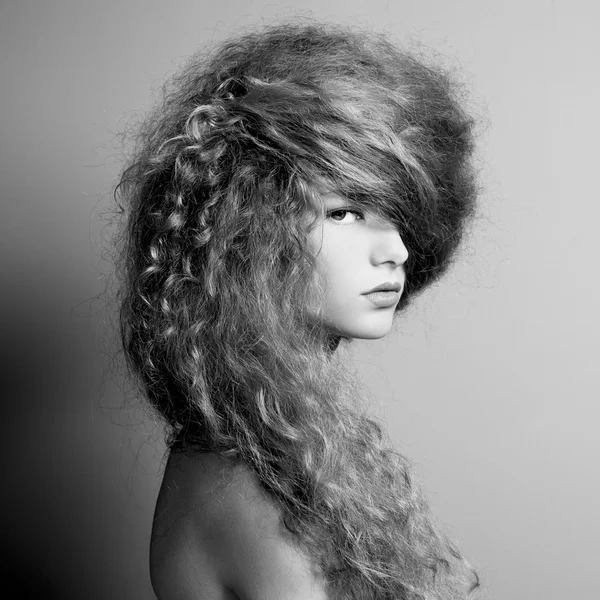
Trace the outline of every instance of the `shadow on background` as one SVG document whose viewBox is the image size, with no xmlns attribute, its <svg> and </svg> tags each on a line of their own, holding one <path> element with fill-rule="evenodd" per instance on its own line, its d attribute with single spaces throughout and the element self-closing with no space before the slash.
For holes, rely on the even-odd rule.
<svg viewBox="0 0 600 600">
<path fill-rule="evenodd" d="M 4 284 L 10 292 L 2 297 L 0 367 L 4 412 L 0 432 L 0 450 L 5 462 L 3 482 L 3 506 L 0 522 L 3 542 L 2 555 L 3 587 L 14 590 L 11 598 L 45 598 L 105 600 L 109 598 L 153 598 L 146 563 L 149 531 L 155 494 L 158 450 L 145 443 L 147 433 L 141 417 L 136 420 L 120 413 L 118 392 L 113 398 L 101 397 L 104 361 L 90 316 L 77 316 L 69 309 L 85 296 L 86 290 L 72 286 L 52 286 L 41 291 L 35 271 L 22 265 L 18 274 Z M 118 426 L 125 416 L 130 424 Z M 35 284 L 37 291 L 26 289 Z"/>
</svg>

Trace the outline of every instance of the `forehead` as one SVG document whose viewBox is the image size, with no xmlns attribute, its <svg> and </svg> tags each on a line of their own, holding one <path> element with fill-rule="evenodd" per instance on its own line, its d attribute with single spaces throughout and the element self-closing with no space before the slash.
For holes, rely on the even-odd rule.
<svg viewBox="0 0 600 600">
<path fill-rule="evenodd" d="M 324 207 L 326 208 L 332 205 L 336 205 L 341 204 L 347 205 L 352 204 L 349 199 L 334 191 L 325 191 L 318 193 L 317 199 L 319 203 L 319 207 Z"/>
</svg>

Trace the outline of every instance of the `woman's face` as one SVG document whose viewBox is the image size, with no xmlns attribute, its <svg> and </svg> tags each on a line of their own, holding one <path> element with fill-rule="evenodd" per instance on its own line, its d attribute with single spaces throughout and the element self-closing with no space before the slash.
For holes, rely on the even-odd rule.
<svg viewBox="0 0 600 600">
<path fill-rule="evenodd" d="M 321 196 L 324 212 L 308 235 L 310 246 L 316 256 L 316 276 L 324 291 L 324 300 L 321 313 L 322 319 L 331 334 L 347 338 L 376 339 L 385 336 L 391 329 L 395 309 L 403 290 L 405 278 L 403 266 L 408 257 L 408 252 L 395 226 L 372 213 L 360 211 L 344 198 L 334 193 L 328 193 Z"/>
</svg>

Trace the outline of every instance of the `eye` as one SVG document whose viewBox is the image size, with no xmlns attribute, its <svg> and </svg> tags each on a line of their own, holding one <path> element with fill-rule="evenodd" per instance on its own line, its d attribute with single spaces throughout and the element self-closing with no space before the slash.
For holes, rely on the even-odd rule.
<svg viewBox="0 0 600 600">
<path fill-rule="evenodd" d="M 339 209 L 334 209 L 327 212 L 327 217 L 339 223 L 348 224 L 364 218 L 364 215 L 359 211 L 353 209 L 341 208 L 337 208 Z"/>
</svg>

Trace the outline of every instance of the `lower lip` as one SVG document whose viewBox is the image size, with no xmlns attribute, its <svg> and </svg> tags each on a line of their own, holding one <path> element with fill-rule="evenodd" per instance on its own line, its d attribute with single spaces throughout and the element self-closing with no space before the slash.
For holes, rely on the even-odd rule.
<svg viewBox="0 0 600 600">
<path fill-rule="evenodd" d="M 384 308 L 393 306 L 399 302 L 400 296 L 400 292 L 390 291 L 380 291 L 376 292 L 365 294 L 365 297 L 375 305 L 375 306 Z"/>
</svg>

